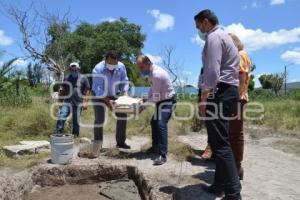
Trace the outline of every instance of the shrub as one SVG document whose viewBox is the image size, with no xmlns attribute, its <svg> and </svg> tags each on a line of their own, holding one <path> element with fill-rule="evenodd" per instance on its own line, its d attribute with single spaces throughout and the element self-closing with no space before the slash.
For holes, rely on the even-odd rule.
<svg viewBox="0 0 300 200">
<path fill-rule="evenodd" d="M 29 94 L 27 86 L 26 88 L 25 86 L 20 89 L 19 94 L 16 93 L 15 89 L 11 86 L 6 89 L 1 91 L 0 96 L 0 105 L 3 106 L 9 106 L 22 107 L 27 106 L 32 103 L 32 100 Z"/>
<path fill-rule="evenodd" d="M 300 101 L 300 89 L 292 89 L 290 90 L 289 90 L 287 95 L 289 98 L 290 99 L 291 99 L 295 100 Z"/>
</svg>

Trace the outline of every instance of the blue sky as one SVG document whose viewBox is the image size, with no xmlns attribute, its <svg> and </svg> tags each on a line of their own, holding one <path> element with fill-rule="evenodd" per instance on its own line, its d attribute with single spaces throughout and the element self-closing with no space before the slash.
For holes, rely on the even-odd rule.
<svg viewBox="0 0 300 200">
<path fill-rule="evenodd" d="M 296 81 L 300 81 L 300 0 L 228 0 L 224 1 L 216 0 L 153 0 L 149 1 L 133 0 L 117 0 L 113 1 L 95 0 L 40 0 L 50 11 L 65 10 L 70 8 L 73 17 L 77 17 L 79 20 L 91 23 L 99 23 L 104 20 L 114 20 L 125 16 L 129 21 L 142 25 L 142 30 L 147 36 L 143 52 L 150 55 L 156 62 L 160 63 L 160 55 L 164 46 L 169 45 L 175 46 L 175 59 L 182 64 L 182 68 L 183 74 L 190 84 L 196 85 L 197 79 L 201 66 L 201 53 L 203 44 L 197 36 L 196 38 L 197 31 L 195 27 L 193 18 L 200 10 L 208 8 L 213 10 L 217 15 L 221 24 L 227 31 L 236 33 L 242 40 L 245 44 L 246 49 L 257 67 L 254 73 L 257 77 L 264 73 L 272 73 L 283 72 L 285 64 L 294 63 L 288 67 L 289 77 L 289 82 Z M 0 49 L 9 52 L 1 60 L 6 60 L 13 56 L 23 56 L 23 51 L 19 48 L 20 41 L 20 35 L 15 24 L 0 13 Z M 30 1 L 26 0 L 20 1 L 6 1 L 11 2 L 20 5 L 28 5 Z M 25 64 L 21 60 L 20 65 Z"/>
</svg>

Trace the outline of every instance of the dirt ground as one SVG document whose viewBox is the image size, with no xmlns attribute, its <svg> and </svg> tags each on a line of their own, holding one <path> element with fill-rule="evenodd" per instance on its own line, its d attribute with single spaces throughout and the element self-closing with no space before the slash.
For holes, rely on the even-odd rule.
<svg viewBox="0 0 300 200">
<path fill-rule="evenodd" d="M 300 199 L 300 158 L 294 155 L 285 153 L 279 150 L 273 145 L 278 138 L 269 137 L 259 140 L 253 140 L 246 138 L 245 157 L 243 165 L 245 172 L 244 182 L 242 180 L 242 191 L 243 199 L 250 200 L 256 200 L 260 199 L 269 200 L 296 200 Z M 167 164 L 160 166 L 153 166 L 151 158 L 146 155 L 136 153 L 135 158 L 125 159 L 114 159 L 106 158 L 106 161 L 113 163 L 123 163 L 135 165 L 152 179 L 160 193 L 163 193 L 165 198 L 171 198 L 171 194 L 176 194 L 182 199 L 188 199 L 195 200 L 201 199 L 205 200 L 216 199 L 215 197 L 204 193 L 201 187 L 204 184 L 208 184 L 212 183 L 214 172 L 214 163 L 209 161 L 203 161 L 197 156 L 187 161 L 179 162 L 169 156 Z M 179 136 L 179 141 L 189 144 L 192 148 L 198 151 L 205 148 L 206 144 L 206 136 L 202 134 L 191 133 L 187 135 Z M 137 150 L 145 144 L 150 141 L 149 138 L 139 137 L 133 137 L 127 142 Z M 104 145 L 113 144 L 114 138 L 108 139 Z"/>
<path fill-rule="evenodd" d="M 36 192 L 33 192 L 29 194 L 25 195 L 24 200 L 71 200 L 69 199 L 76 200 L 74 199 L 83 200 L 107 200 L 109 199 L 99 194 L 99 184 L 93 184 L 91 185 L 67 185 L 56 187 L 50 187 L 38 188 Z"/>
<path fill-rule="evenodd" d="M 103 155 L 99 158 L 95 159 L 85 159 L 75 156 L 72 165 L 106 164 L 121 165 L 132 165 L 137 167 L 149 181 L 153 189 L 160 196 L 156 199 L 168 200 L 175 196 L 176 199 L 191 200 L 213 200 L 217 198 L 204 192 L 201 186 L 211 184 L 214 176 L 214 163 L 211 161 L 202 161 L 198 155 L 184 161 L 179 161 L 168 155 L 168 162 L 161 166 L 153 166 L 152 156 L 140 152 L 141 148 L 146 144 L 150 142 L 150 138 L 143 136 L 134 136 L 127 139 L 127 143 L 133 147 L 130 151 L 124 153 L 128 156 L 118 157 L 112 157 Z M 269 137 L 258 140 L 254 140 L 246 137 L 245 156 L 243 165 L 245 172 L 244 182 L 242 180 L 242 195 L 244 200 L 296 200 L 300 199 L 300 157 L 282 152 L 274 144 L 281 138 L 275 137 Z M 197 152 L 206 147 L 206 134 L 192 133 L 186 135 L 177 136 L 179 141 L 189 145 Z M 98 186 L 73 186 L 70 190 L 82 195 L 88 194 L 88 196 L 83 198 L 75 197 L 70 199 L 90 199 L 96 193 L 92 190 Z M 104 136 L 104 148 L 115 148 L 115 136 L 112 134 Z M 68 196 L 65 189 L 61 188 L 57 192 Z M 43 199 L 54 199 L 55 197 L 48 198 L 48 193 L 45 194 Z M 44 189 L 46 193 L 52 190 Z M 55 166 L 47 163 L 43 165 Z M 63 186 L 68 188 L 69 186 Z"/>
<path fill-rule="evenodd" d="M 31 192 L 24 195 L 23 200 L 68 200 L 72 199 L 77 200 L 105 200 L 114 199 L 119 200 L 117 199 L 136 200 L 141 200 L 138 190 L 135 184 L 132 180 L 120 180 L 103 182 L 95 184 L 70 185 L 65 185 L 53 187 L 42 187 L 36 186 Z"/>
</svg>

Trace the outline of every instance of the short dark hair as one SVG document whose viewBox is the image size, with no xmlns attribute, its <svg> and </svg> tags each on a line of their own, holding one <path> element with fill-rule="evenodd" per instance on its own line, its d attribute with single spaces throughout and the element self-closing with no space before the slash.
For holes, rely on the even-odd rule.
<svg viewBox="0 0 300 200">
<path fill-rule="evenodd" d="M 152 62 L 148 56 L 144 55 L 139 55 L 137 59 L 139 61 L 141 61 L 145 64 L 152 64 Z"/>
<path fill-rule="evenodd" d="M 147 64 L 152 64 L 152 62 L 148 56 L 145 56 L 143 60 L 144 63 Z"/>
<path fill-rule="evenodd" d="M 212 25 L 214 25 L 214 26 L 219 24 L 219 21 L 217 17 L 214 12 L 208 9 L 206 9 L 201 11 L 196 15 L 194 17 L 195 22 L 196 20 L 200 20 L 202 23 L 205 19 L 209 19 L 208 20 Z"/>
<path fill-rule="evenodd" d="M 118 52 L 114 51 L 110 51 L 106 53 L 105 56 L 105 60 L 109 59 L 107 58 L 111 58 L 115 60 L 116 60 L 120 57 L 119 56 Z"/>
</svg>

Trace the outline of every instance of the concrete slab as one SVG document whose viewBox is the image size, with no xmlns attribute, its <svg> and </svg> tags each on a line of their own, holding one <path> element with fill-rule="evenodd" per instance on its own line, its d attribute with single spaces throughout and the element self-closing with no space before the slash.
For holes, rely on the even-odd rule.
<svg viewBox="0 0 300 200">
<path fill-rule="evenodd" d="M 43 140 L 41 141 L 21 141 L 20 144 L 15 145 L 5 146 L 3 148 L 7 156 L 12 157 L 16 157 L 22 155 L 33 154 L 38 153 L 43 149 L 49 148 L 50 147 L 50 143 L 47 141 Z"/>
<path fill-rule="evenodd" d="M 49 142 L 45 140 L 34 141 L 24 140 L 25 141 L 20 141 L 20 144 L 23 145 L 31 145 L 37 147 L 46 147 L 44 148 L 50 147 L 50 142 Z"/>
</svg>

